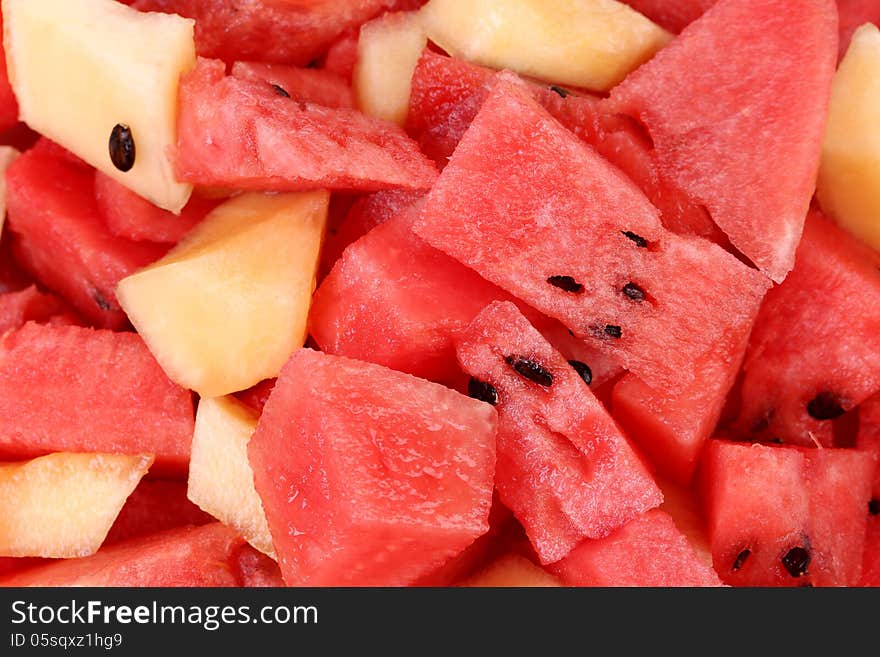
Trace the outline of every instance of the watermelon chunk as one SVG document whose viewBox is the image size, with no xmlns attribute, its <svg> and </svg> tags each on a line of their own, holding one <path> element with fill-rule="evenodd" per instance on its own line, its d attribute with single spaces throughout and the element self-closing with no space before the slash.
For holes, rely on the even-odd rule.
<svg viewBox="0 0 880 657">
<path fill-rule="evenodd" d="M 737 427 L 745 435 L 804 445 L 819 443 L 828 447 L 834 443 L 834 420 L 880 390 L 880 257 L 817 213 L 813 211 L 807 219 L 795 267 L 784 283 L 769 292 L 758 316 L 743 367 L 741 406 Z"/>
<path fill-rule="evenodd" d="M 684 535 L 679 531 L 671 517 L 662 511 L 654 509 L 649 511 L 628 523 L 606 538 L 584 541 L 551 568 L 567 586 L 612 587 L 706 587 L 721 586 L 721 582 L 713 569 L 701 561 Z"/>
<path fill-rule="evenodd" d="M 249 60 L 294 64 L 302 67 L 314 60 L 345 30 L 359 25 L 385 9 L 395 4 L 395 0 L 281 0 L 136 0 L 131 5 L 142 11 L 158 11 L 166 13 L 176 13 L 196 21 L 195 34 L 197 51 L 200 56 L 222 59 L 226 61 Z"/>
<path fill-rule="evenodd" d="M 866 530 L 867 507 L 874 467 L 874 455 L 856 450 L 777 447 L 712 440 L 706 447 L 700 473 L 700 481 L 708 524 L 714 566 L 724 583 L 742 586 L 853 586 L 859 581 Z"/>
<path fill-rule="evenodd" d="M 344 78 L 325 70 L 294 67 L 256 62 L 236 62 L 231 69 L 231 74 L 242 79 L 266 83 L 280 87 L 290 98 L 297 101 L 338 108 L 354 108 L 354 96 L 349 83 Z"/>
<path fill-rule="evenodd" d="M 151 471 L 178 474 L 186 471 L 194 423 L 191 393 L 170 382 L 138 335 L 70 326 L 39 325 L 31 322 L 0 337 L 0 458 L 26 459 L 57 451 L 156 454 L 156 464 Z"/>
<path fill-rule="evenodd" d="M 52 294 L 39 291 L 36 286 L 32 285 L 24 289 L 16 292 L 0 293 L 0 335 L 11 329 L 19 328 L 27 322 L 32 321 L 40 323 L 76 323 L 75 318 L 69 311 L 66 304 Z"/>
<path fill-rule="evenodd" d="M 279 376 L 248 447 L 256 488 L 261 498 L 283 576 L 288 585 L 331 586 L 406 585 L 460 552 L 488 529 L 488 516 L 492 499 L 495 447 L 496 413 L 489 406 L 432 383 L 375 365 L 303 349 L 296 351 Z"/>
<path fill-rule="evenodd" d="M 496 405 L 499 421 L 495 483 L 501 500 L 521 522 L 543 564 L 559 561 L 583 538 L 602 538 L 641 513 L 662 503 L 662 494 L 622 434 L 576 370 L 538 333 L 512 303 L 495 302 L 482 311 L 459 339 L 456 352 L 462 367 L 471 377 L 470 394 Z"/>
<path fill-rule="evenodd" d="M 167 244 L 175 244 L 188 232 L 203 219 L 206 214 L 218 204 L 217 200 L 204 198 L 196 194 L 191 197 L 179 216 L 160 208 L 99 171 L 95 171 L 94 187 L 95 198 L 104 223 L 113 235 L 128 240 L 153 242 Z"/>
<path fill-rule="evenodd" d="M 232 530 L 219 523 L 212 523 L 199 527 L 185 527 L 134 539 L 103 548 L 93 555 L 84 558 L 60 560 L 8 576 L 0 580 L 0 587 L 71 587 L 75 586 L 98 587 L 231 587 L 246 586 L 256 580 L 264 582 L 275 564 L 262 555 L 259 570 L 254 567 L 254 550 Z"/>
<path fill-rule="evenodd" d="M 375 227 L 387 221 L 422 199 L 425 195 L 424 191 L 400 189 L 380 191 L 360 197 L 352 204 L 339 224 L 328 228 L 328 233 L 322 248 L 320 269 L 322 273 L 321 279 L 327 274 L 348 246 L 366 234 Z"/>
<path fill-rule="evenodd" d="M 337 190 L 368 191 L 398 187 L 421 189 L 431 187 L 436 177 L 435 167 L 399 127 L 364 115 L 352 109 L 326 107 L 298 102 L 281 94 L 268 85 L 225 75 L 225 66 L 221 61 L 200 59 L 194 70 L 181 79 L 178 153 L 176 169 L 179 178 L 195 184 L 253 190 L 284 191 L 324 188 Z"/>
<path fill-rule="evenodd" d="M 213 517 L 204 512 L 187 498 L 187 484 L 183 482 L 156 480 L 142 480 L 128 498 L 115 520 L 104 541 L 104 546 L 141 536 L 144 536 L 188 525 L 203 525 L 216 521 Z"/>
<path fill-rule="evenodd" d="M 777 283 L 783 280 L 792 267 L 804 220 L 814 189 L 837 54 L 837 13 L 833 0 L 720 0 L 653 59 L 634 72 L 612 91 L 607 110 L 628 115 L 645 125 L 656 148 L 661 174 L 690 195 L 695 204 L 705 206 L 715 223 L 727 234 L 734 246 Z"/>
<path fill-rule="evenodd" d="M 359 29 L 349 29 L 339 36 L 328 49 L 320 61 L 322 69 L 339 76 L 351 83 L 358 56 Z"/>
<path fill-rule="evenodd" d="M 410 101 L 406 125 L 407 132 L 417 140 L 423 152 L 442 165 L 446 163 L 487 97 L 495 75 L 494 70 L 436 53 L 428 48 L 422 55 L 412 77 Z M 539 103 L 564 125 L 582 137 L 592 132 L 598 113 L 598 98 L 553 85 L 529 83 L 529 91 Z"/>
<path fill-rule="evenodd" d="M 707 10 L 718 1 L 716 0 L 621 0 L 626 4 L 638 11 L 668 31 L 679 33 L 688 25 L 700 17 Z"/>
<path fill-rule="evenodd" d="M 766 289 L 764 278 L 709 242 L 682 238 L 662 229 L 656 208 L 625 178 L 585 144 L 561 126 L 530 97 L 525 86 L 503 73 L 428 197 L 414 229 L 427 243 L 445 252 L 546 315 L 559 320 L 577 336 L 612 357 L 650 385 L 676 393 L 688 387 L 697 379 L 696 365 L 711 351 L 745 329 Z"/>
<path fill-rule="evenodd" d="M 87 320 L 102 328 L 122 328 L 128 324 L 127 318 L 119 306 L 114 291 L 119 280 L 160 257 L 166 249 L 160 245 L 134 242 L 113 236 L 103 222 L 94 196 L 94 171 L 78 164 L 65 155 L 63 150 L 44 140 L 34 148 L 20 156 L 7 171 L 8 228 L 15 236 L 13 251 L 18 262 L 45 286 L 73 305 Z"/>
</svg>

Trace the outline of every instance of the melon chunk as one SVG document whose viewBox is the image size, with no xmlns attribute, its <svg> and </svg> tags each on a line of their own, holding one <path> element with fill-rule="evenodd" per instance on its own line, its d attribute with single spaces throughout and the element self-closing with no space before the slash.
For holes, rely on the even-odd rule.
<svg viewBox="0 0 880 657">
<path fill-rule="evenodd" d="M 880 31 L 876 25 L 866 24 L 857 30 L 834 78 L 830 110 L 823 148 L 818 184 L 818 197 L 823 209 L 843 227 L 871 247 L 880 250 L 880 125 L 876 119 L 880 108 Z"/>
<path fill-rule="evenodd" d="M 383 15 L 361 27 L 358 44 L 358 57 L 353 76 L 353 84 L 359 109 L 368 115 L 403 125 L 406 119 L 409 103 L 412 77 L 426 44 L 426 38 L 417 14 L 413 12 L 402 12 Z"/>
<path fill-rule="evenodd" d="M 247 194 L 232 199 L 212 211 L 199 226 L 161 260 L 121 281 L 116 291 L 121 304 L 169 377 L 205 397 L 214 397 L 245 389 L 264 379 L 276 376 L 293 350 L 304 343 L 310 299 L 314 289 L 318 255 L 326 223 L 328 196 L 326 192 L 275 195 Z"/>
<path fill-rule="evenodd" d="M 25 462 L 0 465 L 0 505 L 3 509 L 0 519 L 0 556 L 32 556 L 60 558 L 82 557 L 92 554 L 100 547 L 124 503 L 153 462 L 153 456 L 131 455 L 56 453 Z"/>
<path fill-rule="evenodd" d="M 2 234 L 6 212 L 6 192 L 5 171 L 20 153 L 14 148 L 10 146 L 0 146 L 0 234 Z"/>
<path fill-rule="evenodd" d="M 254 486 L 253 475 L 247 456 L 247 445 L 257 425 L 258 414 L 233 397 L 201 399 L 197 412 L 191 455 L 187 496 L 194 503 L 229 526 L 234 527 L 253 547 L 274 558 L 275 554 L 261 501 Z"/>
<path fill-rule="evenodd" d="M 36 131 L 42 133 L 160 207 L 177 213 L 185 205 L 193 187 L 175 180 L 171 159 L 177 136 L 178 83 L 180 76 L 195 65 L 194 22 L 175 15 L 141 13 L 113 0 L 3 0 L 4 38 L 10 81 L 20 104 L 20 118 Z M 135 163 L 126 173 L 118 170 L 111 161 L 108 144 L 115 125 L 129 126 L 135 143 Z"/>
<path fill-rule="evenodd" d="M 421 11 L 424 27 L 430 39 L 454 56 L 498 69 L 505 68 L 550 82 L 604 91 L 610 89 L 667 43 L 671 36 L 667 32 L 627 6 L 613 0 L 583 0 L 577 3 L 566 0 L 431 0 Z"/>
</svg>

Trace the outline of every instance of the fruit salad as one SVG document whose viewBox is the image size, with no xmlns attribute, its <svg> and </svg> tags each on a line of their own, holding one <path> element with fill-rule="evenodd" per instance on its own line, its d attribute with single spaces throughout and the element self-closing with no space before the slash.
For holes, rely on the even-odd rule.
<svg viewBox="0 0 880 657">
<path fill-rule="evenodd" d="M 0 102 L 0 586 L 362 587 L 880 587 L 880 105 L 880 3 L 861 0 L 2 0 Z"/>
</svg>

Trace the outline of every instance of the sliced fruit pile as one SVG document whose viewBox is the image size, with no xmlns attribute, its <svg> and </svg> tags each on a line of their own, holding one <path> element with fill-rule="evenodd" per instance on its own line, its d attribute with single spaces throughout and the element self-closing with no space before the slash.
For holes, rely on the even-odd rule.
<svg viewBox="0 0 880 657">
<path fill-rule="evenodd" d="M 2 0 L 4 64 L 0 78 L 0 586 L 879 586 L 880 582 L 880 46 L 880 5 L 872 0 L 352 0 L 78 0 Z"/>
</svg>

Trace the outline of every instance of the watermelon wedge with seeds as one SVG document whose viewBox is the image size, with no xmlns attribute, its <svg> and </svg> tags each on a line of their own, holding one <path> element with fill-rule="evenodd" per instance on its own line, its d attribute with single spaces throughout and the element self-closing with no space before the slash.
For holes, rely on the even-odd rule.
<svg viewBox="0 0 880 657">
<path fill-rule="evenodd" d="M 662 175 L 690 195 L 694 204 L 705 206 L 715 223 L 728 235 L 732 244 L 775 282 L 781 282 L 792 268 L 806 213 L 814 190 L 838 49 L 837 10 L 833 0 L 720 0 L 648 63 L 636 70 L 611 92 L 606 111 L 628 115 L 644 125 L 654 143 Z"/>
<path fill-rule="evenodd" d="M 510 509 L 524 527 L 543 564 L 561 559 L 584 538 L 602 538 L 644 512 L 662 503 L 662 494 L 641 461 L 574 367 L 552 348 L 511 302 L 494 302 L 481 312 L 457 341 L 456 352 L 463 369 L 470 375 L 470 394 L 496 406 L 499 417 L 495 482 L 501 502 Z"/>
<path fill-rule="evenodd" d="M 322 188 L 347 191 L 374 191 L 393 188 L 426 189 L 432 185 L 436 177 L 435 166 L 418 149 L 417 145 L 396 125 L 368 117 L 352 109 L 327 107 L 299 102 L 265 83 L 226 76 L 223 61 L 199 59 L 196 68 L 181 79 L 176 172 L 181 180 L 205 186 L 265 191 L 295 191 Z"/>
<path fill-rule="evenodd" d="M 629 180 L 549 115 L 531 97 L 524 84 L 503 72 L 429 195 L 413 230 L 425 241 L 462 262 L 539 311 L 564 323 L 573 333 L 635 373 L 648 384 L 675 393 L 688 388 L 700 374 L 695 364 L 748 325 L 769 284 L 763 277 L 711 243 L 672 235 L 661 226 L 656 209 Z"/>
</svg>

